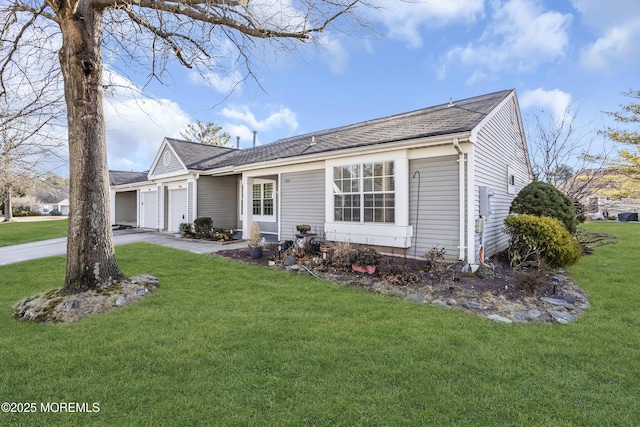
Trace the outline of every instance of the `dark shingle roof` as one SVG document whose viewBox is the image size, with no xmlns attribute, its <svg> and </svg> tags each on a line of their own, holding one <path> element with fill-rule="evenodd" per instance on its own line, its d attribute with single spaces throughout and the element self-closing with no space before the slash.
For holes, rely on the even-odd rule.
<svg viewBox="0 0 640 427">
<path fill-rule="evenodd" d="M 205 170 L 250 164 L 285 158 L 301 156 L 372 145 L 385 144 L 427 137 L 471 131 L 476 126 L 507 97 L 514 91 L 512 89 L 456 101 L 405 113 L 315 132 L 278 140 L 272 143 L 244 150 L 208 145 L 169 138 L 165 138 L 189 170 Z M 147 180 L 147 172 L 142 173 L 110 171 L 112 185 L 125 184 Z"/>
<path fill-rule="evenodd" d="M 247 164 L 277 159 L 332 151 L 363 146 L 398 142 L 423 137 L 435 136 L 470 131 L 476 126 L 501 102 L 514 91 L 506 90 L 498 92 L 466 99 L 405 113 L 283 139 L 247 150 L 234 151 L 233 155 L 219 159 L 217 167 Z"/>
<path fill-rule="evenodd" d="M 238 151 L 234 148 L 215 146 L 200 143 L 181 140 L 170 138 L 165 138 L 188 169 L 193 170 L 205 170 L 213 168 L 224 159 Z"/>
<path fill-rule="evenodd" d="M 147 181 L 148 171 L 141 172 L 123 171 L 118 171 L 110 170 L 109 175 L 110 185 L 114 186 L 119 185 L 129 184 Z"/>
</svg>

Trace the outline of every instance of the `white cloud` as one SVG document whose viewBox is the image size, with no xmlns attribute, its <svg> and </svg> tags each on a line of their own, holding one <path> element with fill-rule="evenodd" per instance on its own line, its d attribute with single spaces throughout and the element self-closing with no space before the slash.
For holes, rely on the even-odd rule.
<svg viewBox="0 0 640 427">
<path fill-rule="evenodd" d="M 241 145 L 247 147 L 247 141 L 253 141 L 253 130 L 258 131 L 257 138 L 257 144 L 267 143 L 280 138 L 291 135 L 298 127 L 298 123 L 296 115 L 291 109 L 281 106 L 267 106 L 267 116 L 263 119 L 258 119 L 248 105 L 237 105 L 223 108 L 221 115 L 227 120 L 221 124 L 224 130 L 230 134 L 232 138 L 232 143 L 235 143 L 235 138 L 240 135 Z"/>
<path fill-rule="evenodd" d="M 225 95 L 231 93 L 231 92 L 240 90 L 244 79 L 238 71 L 234 70 L 227 75 L 211 72 L 202 74 L 196 71 L 190 71 L 188 75 L 190 82 L 200 85 L 204 85 L 213 89 L 217 92 Z"/>
<path fill-rule="evenodd" d="M 571 0 L 572 5 L 579 13 L 586 26 L 592 28 L 596 35 L 593 40 L 586 41 L 581 53 L 582 64 L 588 68 L 599 69 L 614 69 L 625 63 L 631 63 L 636 60 L 640 54 L 640 3 L 636 0 L 616 0 L 615 5 L 610 2 L 598 0 Z"/>
<path fill-rule="evenodd" d="M 445 58 L 449 62 L 459 62 L 468 66 L 480 66 L 495 73 L 514 67 L 520 70 L 529 70 L 535 68 L 540 62 L 552 62 L 563 59 L 569 46 L 568 28 L 572 19 L 571 14 L 563 14 L 556 11 L 546 10 L 535 0 L 511 0 L 504 2 L 496 1 L 492 2 L 493 13 L 490 22 L 481 38 L 476 42 L 469 43 L 463 47 L 459 46 L 450 50 Z"/>
<path fill-rule="evenodd" d="M 386 28 L 390 37 L 406 41 L 410 47 L 415 48 L 422 47 L 424 42 L 420 30 L 424 27 L 438 27 L 455 22 L 472 22 L 484 13 L 484 0 L 435 0 L 420 2 L 394 2 L 391 6 L 388 1 L 377 0 L 376 4 L 380 7 L 378 16 L 373 18 L 382 22 Z"/>
<path fill-rule="evenodd" d="M 635 34 L 631 29 L 627 28 L 613 27 L 609 32 L 592 44 L 586 47 L 582 53 L 582 61 L 584 65 L 590 68 L 601 69 L 606 69 L 616 65 L 621 60 L 631 59 L 640 52 L 640 47 L 638 44 L 640 41 L 640 30 Z"/>
<path fill-rule="evenodd" d="M 334 74 L 340 74 L 344 72 L 347 66 L 349 59 L 349 53 L 338 38 L 333 37 L 328 33 L 324 33 L 318 40 L 323 60 Z"/>
<path fill-rule="evenodd" d="M 117 170 L 133 170 L 140 171 L 148 169 L 164 137 L 179 137 L 181 132 L 190 121 L 189 116 L 174 102 L 164 99 L 153 99 L 142 94 L 140 89 L 131 82 L 118 74 L 104 70 L 106 83 L 110 85 L 105 94 L 104 110 L 105 116 L 109 162 L 109 168 Z"/>
<path fill-rule="evenodd" d="M 539 108 L 550 110 L 552 116 L 556 122 L 560 122 L 565 118 L 571 103 L 571 95 L 558 89 L 546 90 L 539 88 L 537 89 L 524 92 L 520 97 L 520 105 L 522 109 Z"/>
</svg>

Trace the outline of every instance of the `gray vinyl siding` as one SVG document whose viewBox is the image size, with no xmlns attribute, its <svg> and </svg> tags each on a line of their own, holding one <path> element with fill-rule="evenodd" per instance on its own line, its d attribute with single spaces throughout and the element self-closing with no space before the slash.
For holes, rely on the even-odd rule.
<svg viewBox="0 0 640 427">
<path fill-rule="evenodd" d="M 194 205 L 193 201 L 194 191 L 193 192 L 194 183 L 192 182 L 188 182 L 187 187 L 187 199 L 188 203 L 187 210 L 187 222 L 192 223 L 193 223 L 194 217 L 193 205 Z"/>
<path fill-rule="evenodd" d="M 459 233 L 460 229 L 459 218 L 460 205 L 459 190 L 459 179 L 457 155 L 441 157 L 411 160 L 409 166 L 409 185 L 410 189 L 409 206 L 409 213 L 410 223 L 414 229 L 413 246 L 407 250 L 407 255 L 422 257 L 433 247 L 446 248 L 445 258 L 457 261 L 459 252 Z M 419 170 L 419 177 L 415 172 Z"/>
<path fill-rule="evenodd" d="M 528 160 L 525 147 L 525 142 L 520 132 L 515 100 L 512 98 L 479 130 L 475 150 L 475 195 L 474 218 L 479 218 L 479 186 L 489 186 L 495 194 L 491 199 L 492 214 L 484 226 L 484 254 L 488 257 L 508 247 L 508 237 L 504 232 L 504 220 L 507 216 L 512 201 L 520 190 L 529 183 L 531 179 L 528 167 Z M 515 175 L 515 194 L 508 194 L 508 181 L 507 170 L 510 166 Z M 481 234 L 477 233 L 475 244 L 477 257 L 480 244 Z"/>
<path fill-rule="evenodd" d="M 178 160 L 175 154 L 169 147 L 165 147 L 161 154 L 154 170 L 151 171 L 150 175 L 156 176 L 170 173 L 178 171 L 183 171 L 185 170 Z M 164 161 L 164 157 L 166 152 L 170 152 L 171 159 L 168 166 L 165 166 Z"/>
<path fill-rule="evenodd" d="M 235 229 L 238 225 L 238 197 L 237 176 L 212 177 L 208 176 L 199 176 L 197 188 L 197 213 L 198 217 L 211 217 L 215 228 Z"/>
<path fill-rule="evenodd" d="M 296 231 L 296 225 L 307 224 L 311 226 L 311 232 L 318 234 L 321 238 L 324 233 L 325 211 L 325 169 L 307 171 L 282 174 L 281 195 L 282 210 L 281 215 L 281 239 L 292 239 Z"/>
</svg>

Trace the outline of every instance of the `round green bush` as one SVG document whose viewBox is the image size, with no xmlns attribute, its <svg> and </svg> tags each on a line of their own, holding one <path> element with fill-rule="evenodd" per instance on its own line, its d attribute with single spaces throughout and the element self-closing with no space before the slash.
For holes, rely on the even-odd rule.
<svg viewBox="0 0 640 427">
<path fill-rule="evenodd" d="M 549 217 L 523 214 L 525 215 L 509 215 L 505 220 L 506 231 L 510 236 L 510 255 L 513 263 L 513 257 L 519 257 L 517 261 L 522 262 L 533 257 L 533 263 L 541 259 L 549 266 L 553 268 L 562 268 L 573 264 L 578 261 L 582 253 L 581 245 L 568 231 L 559 220 Z"/>
<path fill-rule="evenodd" d="M 561 221 L 570 233 L 575 233 L 577 228 L 577 221 L 573 201 L 554 186 L 551 184 L 538 181 L 534 181 L 522 189 L 512 202 L 510 209 L 510 213 L 526 214 L 556 218 Z"/>
</svg>

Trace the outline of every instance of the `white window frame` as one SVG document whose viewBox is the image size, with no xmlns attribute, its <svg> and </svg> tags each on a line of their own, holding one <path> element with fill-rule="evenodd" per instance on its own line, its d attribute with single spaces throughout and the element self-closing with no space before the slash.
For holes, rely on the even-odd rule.
<svg viewBox="0 0 640 427">
<path fill-rule="evenodd" d="M 254 179 L 250 189 L 248 193 L 251 197 L 250 202 L 252 203 L 247 203 L 247 208 L 251 210 L 252 216 L 252 220 L 258 222 L 276 222 L 277 214 L 276 182 L 275 180 L 258 179 Z M 262 214 L 253 214 L 253 185 L 261 185 L 261 195 L 264 195 L 264 184 L 272 184 L 273 188 L 272 192 L 273 208 L 273 213 L 268 215 Z M 264 196 L 261 199 L 261 212 L 263 212 L 264 204 L 263 206 Z"/>
<path fill-rule="evenodd" d="M 395 151 L 358 156 L 327 160 L 325 164 L 325 232 L 327 240 L 346 241 L 357 243 L 406 248 L 411 246 L 411 238 L 414 230 L 409 224 L 409 166 L 408 153 L 405 149 Z M 375 163 L 385 161 L 394 161 L 395 197 L 395 223 L 356 222 L 346 221 L 334 221 L 334 193 L 333 168 L 337 166 L 347 166 L 357 164 Z"/>
<path fill-rule="evenodd" d="M 385 161 L 366 162 L 350 165 L 338 166 L 334 166 L 332 172 L 334 179 L 334 222 L 342 222 L 366 224 L 395 224 L 395 161 L 391 160 L 383 160 Z M 393 209 L 393 221 L 375 221 L 375 210 L 382 209 L 384 217 L 387 209 L 385 206 L 379 207 L 366 205 L 367 196 L 374 196 L 382 194 L 383 198 L 389 195 L 393 195 L 394 205 L 389 209 Z M 335 204 L 336 196 L 346 196 L 358 199 L 358 204 L 357 208 L 347 206 L 346 210 L 358 211 L 357 220 L 336 219 L 336 215 Z M 392 175 L 386 175 L 383 167 L 383 174 L 377 177 L 383 179 L 383 185 L 393 182 L 393 190 L 386 189 L 374 190 L 374 180 L 377 176 L 365 176 L 365 166 L 380 164 L 384 165 L 391 162 L 394 171 Z M 337 185 L 335 175 L 336 169 L 343 169 L 346 167 L 352 170 L 357 170 L 357 179 L 346 179 L 343 177 L 337 179 Z M 337 189 L 344 186 L 345 183 L 353 183 L 357 183 L 355 192 L 352 187 L 348 192 L 343 188 L 339 190 Z M 367 220 L 367 210 L 370 210 L 374 220 Z M 371 182 L 371 189 L 367 190 L 366 180 Z M 373 172 L 375 172 L 374 166 Z"/>
<path fill-rule="evenodd" d="M 515 171 L 511 166 L 507 166 L 507 193 L 510 194 L 516 194 L 516 176 Z"/>
</svg>

